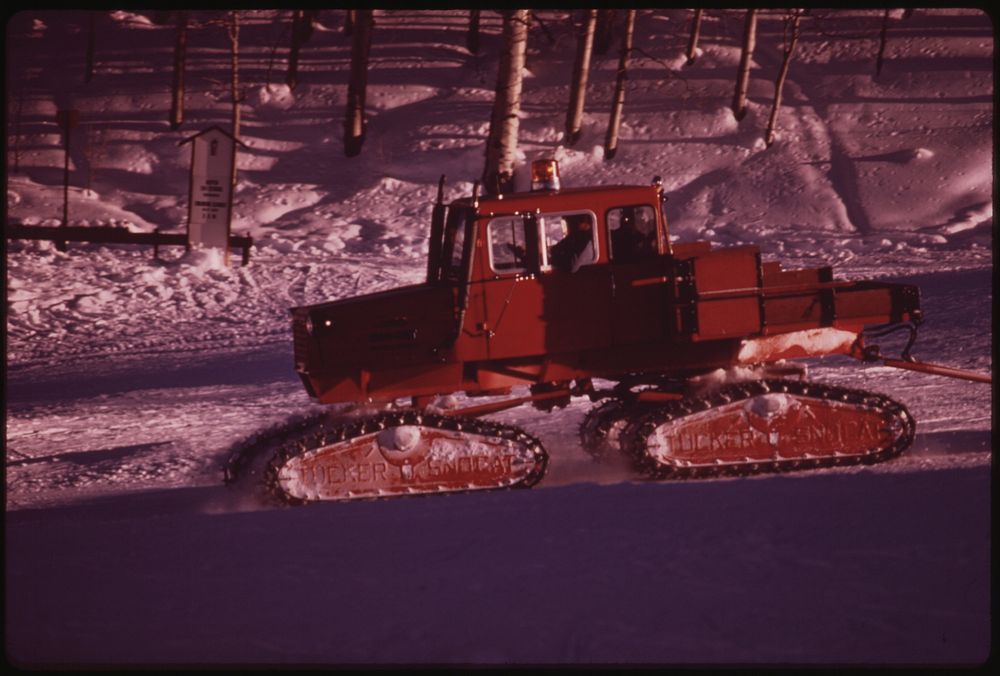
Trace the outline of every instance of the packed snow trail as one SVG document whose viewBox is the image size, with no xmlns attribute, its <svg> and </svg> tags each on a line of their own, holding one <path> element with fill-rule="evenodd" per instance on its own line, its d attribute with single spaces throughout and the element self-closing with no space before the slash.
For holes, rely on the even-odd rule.
<svg viewBox="0 0 1000 676">
<path fill-rule="evenodd" d="M 239 439 L 292 416 L 320 409 L 310 402 L 292 368 L 291 337 L 287 334 L 284 341 L 252 350 L 232 349 L 203 354 L 165 350 L 127 359 L 93 355 L 89 359 L 9 371 L 7 395 L 8 509 L 73 500 L 79 495 L 191 485 L 220 485 L 228 448 Z M 892 472 L 989 464 L 992 395 L 990 386 L 861 363 L 845 356 L 812 361 L 811 377 L 819 382 L 889 394 L 905 405 L 917 421 L 917 437 L 912 450 L 883 467 L 830 469 L 826 472 Z M 992 323 L 992 278 L 989 269 L 899 278 L 920 286 L 926 318 L 913 351 L 920 358 L 987 373 L 991 371 Z M 581 482 L 625 482 L 638 479 L 625 462 L 595 464 L 580 446 L 577 429 L 591 403 L 579 397 L 568 408 L 547 414 L 525 406 L 493 416 L 537 435 L 551 456 L 547 475 L 538 488 Z M 883 343 L 887 356 L 903 344 Z"/>
</svg>

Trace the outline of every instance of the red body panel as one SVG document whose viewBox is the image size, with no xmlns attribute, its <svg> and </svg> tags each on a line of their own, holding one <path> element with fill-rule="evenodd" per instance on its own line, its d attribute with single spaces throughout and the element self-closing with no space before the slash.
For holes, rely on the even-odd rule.
<svg viewBox="0 0 1000 676">
<path fill-rule="evenodd" d="M 617 380 L 626 374 L 690 375 L 740 363 L 754 355 L 765 361 L 848 351 L 852 341 L 844 339 L 869 325 L 905 321 L 920 307 L 915 287 L 886 283 L 833 281 L 829 268 L 783 271 L 778 263 L 762 263 L 757 246 L 714 248 L 707 242 L 669 245 L 659 186 L 631 186 L 524 193 L 456 203 L 476 216 L 465 232 L 475 235 L 466 259 L 472 269 L 455 270 L 425 284 L 293 310 L 296 367 L 311 395 L 326 403 L 420 397 L 456 392 L 487 393 L 514 385 L 569 381 L 595 377 Z M 563 212 L 586 212 L 594 221 L 593 261 L 570 273 L 550 268 L 542 254 L 525 269 L 506 269 L 498 261 L 499 244 L 490 240 L 490 227 L 524 227 L 525 239 L 537 235 L 539 251 L 545 249 L 544 235 L 532 230 L 533 222 L 549 222 Z M 634 208 L 655 216 L 655 247 L 645 258 L 625 263 L 613 260 L 609 230 L 612 210 Z M 459 258 L 446 252 L 443 261 Z"/>
</svg>

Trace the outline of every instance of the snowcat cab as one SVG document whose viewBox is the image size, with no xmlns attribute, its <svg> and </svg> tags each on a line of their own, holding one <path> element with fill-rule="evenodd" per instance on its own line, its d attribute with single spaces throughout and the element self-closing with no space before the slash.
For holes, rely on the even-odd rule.
<svg viewBox="0 0 1000 676">
<path fill-rule="evenodd" d="M 883 363 L 962 377 L 975 376 L 913 361 L 908 353 L 921 318 L 918 289 L 908 284 L 835 280 L 830 267 L 785 271 L 778 262 L 762 261 L 759 246 L 714 247 L 710 242 L 671 243 L 662 207 L 665 200 L 658 177 L 648 186 L 562 187 L 557 165 L 551 162 L 535 168 L 531 192 L 468 197 L 445 204 L 442 177 L 432 215 L 426 282 L 393 290 L 292 309 L 295 367 L 310 395 L 321 403 L 389 407 L 383 412 L 334 421 L 321 417 L 308 423 L 320 432 L 285 445 L 269 464 L 268 481 L 277 494 L 288 500 L 338 499 L 532 485 L 543 476 L 547 457 L 538 440 L 515 427 L 478 419 L 484 415 L 527 403 L 544 410 L 566 405 L 576 395 L 604 402 L 589 413 L 581 430 L 584 448 L 597 458 L 618 450 L 631 455 L 638 470 L 653 476 L 757 471 L 887 459 L 902 451 L 912 440 L 915 425 L 904 407 L 883 396 L 805 382 L 805 368 L 785 360 L 836 354 L 882 360 L 876 346 L 865 346 L 864 332 L 910 331 L 904 358 Z M 441 396 L 461 392 L 490 400 L 458 409 L 433 406 Z M 704 375 L 735 370 L 753 377 L 710 389 Z"/>
</svg>

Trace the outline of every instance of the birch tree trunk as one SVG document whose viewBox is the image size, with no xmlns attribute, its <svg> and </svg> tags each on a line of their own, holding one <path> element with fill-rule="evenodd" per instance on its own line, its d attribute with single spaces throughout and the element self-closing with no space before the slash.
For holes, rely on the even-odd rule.
<svg viewBox="0 0 1000 676">
<path fill-rule="evenodd" d="M 231 98 L 232 104 L 231 125 L 233 138 L 239 139 L 240 134 L 241 114 L 240 106 L 242 101 L 242 95 L 240 90 L 239 75 L 239 18 L 237 10 L 232 10 L 229 31 L 229 35 L 231 43 Z"/>
<path fill-rule="evenodd" d="M 579 34 L 570 95 L 570 99 L 566 121 L 565 142 L 567 146 L 573 146 L 580 138 L 587 85 L 597 18 L 597 9 L 586 10 L 586 15 Z"/>
<path fill-rule="evenodd" d="M 736 121 L 742 120 L 745 116 L 747 111 L 747 96 L 750 66 L 755 45 L 757 15 L 758 9 L 748 9 L 746 15 L 743 47 L 738 71 L 736 88 L 732 108 Z"/>
<path fill-rule="evenodd" d="M 784 84 L 787 76 L 791 60 L 799 35 L 800 14 L 793 9 L 791 14 L 785 20 L 785 41 L 782 64 L 776 82 L 774 100 L 765 135 L 765 145 L 769 147 L 774 143 L 777 117 L 780 107 Z"/>
<path fill-rule="evenodd" d="M 503 28 L 503 50 L 498 67 L 498 78 L 486 152 L 486 163 L 483 175 L 484 189 L 487 194 L 509 191 L 513 186 L 515 157 L 518 138 L 520 103 L 522 87 L 522 72 L 525 62 L 528 28 L 528 10 L 505 10 Z"/>
<path fill-rule="evenodd" d="M 629 57 L 632 47 L 634 24 L 636 10 L 627 10 L 625 32 L 623 36 L 612 109 L 605 142 L 604 160 L 611 160 L 617 152 L 619 131 L 625 95 L 625 86 L 628 78 L 627 71 Z"/>
<path fill-rule="evenodd" d="M 480 16 L 481 10 L 470 10 L 469 23 L 468 31 L 466 37 L 466 45 L 469 52 L 473 54 L 478 54 L 479 50 L 479 36 Z"/>
<path fill-rule="evenodd" d="M 349 82 L 345 122 L 344 148 L 346 157 L 353 157 L 359 155 L 365 139 L 365 108 L 369 54 L 374 23 L 372 9 L 359 10 L 355 10 L 352 40 L 351 74 Z"/>
<path fill-rule="evenodd" d="M 175 44 L 170 121 L 169 119 L 171 129 L 175 130 L 179 128 L 183 122 L 184 116 L 184 79 L 186 63 L 186 47 L 187 15 L 186 11 L 178 11 Z"/>
<path fill-rule="evenodd" d="M 692 23 L 692 27 L 687 49 L 686 54 L 687 58 L 686 65 L 692 65 L 696 58 L 697 46 L 700 35 L 700 29 L 703 13 L 703 9 L 696 9 Z"/>
</svg>

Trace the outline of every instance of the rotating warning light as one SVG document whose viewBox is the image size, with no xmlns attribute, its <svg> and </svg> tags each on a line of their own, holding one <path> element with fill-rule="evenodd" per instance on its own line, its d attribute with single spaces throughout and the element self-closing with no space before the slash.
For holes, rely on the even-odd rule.
<svg viewBox="0 0 1000 676">
<path fill-rule="evenodd" d="M 559 190 L 561 186 L 557 161 L 553 159 L 540 159 L 532 162 L 531 169 L 532 174 L 531 191 L 544 190 Z"/>
</svg>

